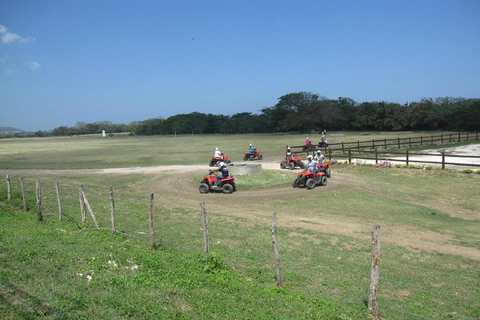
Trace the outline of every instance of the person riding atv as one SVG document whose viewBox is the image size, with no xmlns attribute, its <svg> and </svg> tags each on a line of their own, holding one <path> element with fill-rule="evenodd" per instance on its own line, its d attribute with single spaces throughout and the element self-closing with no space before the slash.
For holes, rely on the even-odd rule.
<svg viewBox="0 0 480 320">
<path fill-rule="evenodd" d="M 304 164 L 301 160 L 301 157 L 298 157 L 292 152 L 290 147 L 287 147 L 287 150 L 285 158 L 281 161 L 280 166 L 281 169 L 287 169 L 287 168 L 294 171 L 295 167 L 300 167 L 298 168 L 302 169 L 306 166 Z"/>
<path fill-rule="evenodd" d="M 228 168 L 224 162 L 221 162 L 219 168 L 214 170 L 210 170 L 208 175 L 205 176 L 200 184 L 199 189 L 200 193 L 207 193 L 211 191 L 216 191 L 221 190 L 223 193 L 228 194 L 234 192 L 236 189 L 235 180 L 235 176 L 229 176 Z M 214 171 L 218 171 L 222 174 L 216 175 Z"/>
<path fill-rule="evenodd" d="M 304 186 L 308 189 L 311 189 L 318 185 L 325 186 L 327 183 L 325 172 L 318 170 L 318 165 L 311 155 L 308 155 L 309 161 L 307 167 L 303 171 L 299 172 L 297 177 L 292 181 L 292 187 L 296 188 Z"/>
</svg>

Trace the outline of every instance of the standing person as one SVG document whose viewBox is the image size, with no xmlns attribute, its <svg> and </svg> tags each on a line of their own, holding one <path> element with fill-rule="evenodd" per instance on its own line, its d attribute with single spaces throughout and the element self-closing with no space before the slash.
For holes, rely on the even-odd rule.
<svg viewBox="0 0 480 320">
<path fill-rule="evenodd" d="M 218 147 L 215 148 L 214 157 L 221 157 L 222 153 L 220 151 Z"/>
<path fill-rule="evenodd" d="M 314 158 L 315 161 L 321 166 L 323 165 L 324 157 L 324 156 L 321 151 L 322 150 L 317 150 L 316 154 Z"/>
<path fill-rule="evenodd" d="M 289 147 L 287 147 L 286 158 L 287 166 L 289 165 L 290 161 L 290 159 L 292 156 L 291 148 Z"/>
<path fill-rule="evenodd" d="M 251 153 L 255 151 L 254 150 L 253 144 L 250 143 L 250 145 L 248 151 L 249 152 Z"/>
<path fill-rule="evenodd" d="M 220 172 L 220 174 L 215 176 L 214 187 L 217 187 L 218 181 L 219 179 L 223 178 L 227 178 L 229 175 L 228 168 L 224 162 L 220 162 L 219 167 L 219 168 L 215 170 Z"/>
</svg>

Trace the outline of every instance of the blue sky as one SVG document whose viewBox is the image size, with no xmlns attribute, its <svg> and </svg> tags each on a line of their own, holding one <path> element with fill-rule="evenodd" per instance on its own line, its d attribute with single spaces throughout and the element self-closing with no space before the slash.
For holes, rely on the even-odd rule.
<svg viewBox="0 0 480 320">
<path fill-rule="evenodd" d="M 304 1 L 282 0 L 231 1 L 93 0 L 0 0 L 0 126 L 11 126 L 30 131 L 51 130 L 60 126 L 73 126 L 78 122 L 110 121 L 116 124 L 193 112 L 231 115 L 240 112 L 256 113 L 263 108 L 275 105 L 281 96 L 292 92 L 307 91 L 332 99 L 348 97 L 358 102 L 369 101 L 407 102 L 418 101 L 425 97 L 453 97 L 480 98 L 480 0 L 373 1 L 347 0 Z"/>
</svg>

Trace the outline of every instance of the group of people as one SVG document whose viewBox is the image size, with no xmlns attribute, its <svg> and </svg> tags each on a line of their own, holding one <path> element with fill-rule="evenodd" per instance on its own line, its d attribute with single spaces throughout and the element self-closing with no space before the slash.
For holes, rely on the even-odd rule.
<svg viewBox="0 0 480 320">
<path fill-rule="evenodd" d="M 323 165 L 324 157 L 324 156 L 321 151 L 322 150 L 317 150 L 315 156 L 309 155 L 307 157 L 308 162 L 307 166 L 308 168 L 311 162 L 312 166 L 315 164 L 317 164 L 321 166 Z M 292 151 L 290 147 L 287 147 L 286 156 L 286 161 L 288 166 L 290 162 L 290 159 L 294 156 Z"/>
</svg>

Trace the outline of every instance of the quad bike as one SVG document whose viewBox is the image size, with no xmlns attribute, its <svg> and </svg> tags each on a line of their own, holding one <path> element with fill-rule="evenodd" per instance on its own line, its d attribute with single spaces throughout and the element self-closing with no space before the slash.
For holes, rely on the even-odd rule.
<svg viewBox="0 0 480 320">
<path fill-rule="evenodd" d="M 331 175 L 330 163 L 326 162 L 324 162 L 323 165 L 319 166 L 319 172 L 321 172 L 325 173 L 325 177 L 330 179 Z"/>
<path fill-rule="evenodd" d="M 298 176 L 292 181 L 292 185 L 294 188 L 305 187 L 308 189 L 312 189 L 314 188 L 318 185 L 322 186 L 326 186 L 327 182 L 327 178 L 326 177 L 325 172 L 320 171 L 316 173 L 315 172 L 309 170 L 305 170 L 301 172 L 298 172 Z"/>
<path fill-rule="evenodd" d="M 301 161 L 301 157 L 297 157 L 295 154 L 291 156 L 288 164 L 287 165 L 287 160 L 285 157 L 280 164 L 280 168 L 283 169 L 287 169 L 294 170 L 296 166 L 297 167 L 300 167 L 298 168 L 303 169 L 305 166 L 303 162 Z"/>
<path fill-rule="evenodd" d="M 310 151 L 314 151 L 315 147 L 314 145 L 310 143 L 310 144 L 305 145 L 302 147 L 302 151 L 305 152 Z"/>
<path fill-rule="evenodd" d="M 253 152 L 247 152 L 243 153 L 245 154 L 243 159 L 244 161 L 251 160 L 251 161 L 256 160 L 262 160 L 263 158 L 263 156 L 259 154 L 261 153 L 255 149 L 254 150 Z"/>
<path fill-rule="evenodd" d="M 226 164 L 230 164 L 231 162 L 226 155 L 223 155 L 223 152 L 220 157 L 212 157 L 209 164 L 210 167 L 218 166 L 219 161 L 220 162 L 224 162 Z"/>
<path fill-rule="evenodd" d="M 230 176 L 225 178 L 221 178 L 218 180 L 217 187 L 213 187 L 215 180 L 216 174 L 211 169 L 208 175 L 205 176 L 200 184 L 199 189 L 200 193 L 206 193 L 214 191 L 221 191 L 226 194 L 229 194 L 236 191 L 236 187 L 234 179 L 235 179 L 235 176 Z"/>
<path fill-rule="evenodd" d="M 328 147 L 328 144 L 326 140 L 321 140 L 318 144 L 318 145 L 320 148 L 324 148 Z"/>
</svg>

